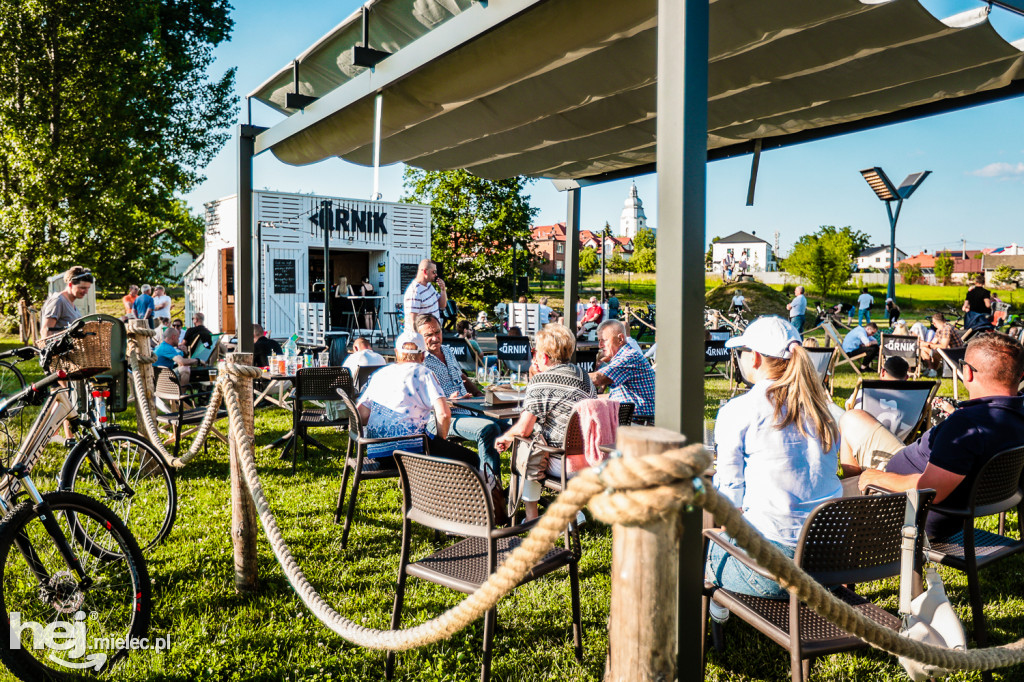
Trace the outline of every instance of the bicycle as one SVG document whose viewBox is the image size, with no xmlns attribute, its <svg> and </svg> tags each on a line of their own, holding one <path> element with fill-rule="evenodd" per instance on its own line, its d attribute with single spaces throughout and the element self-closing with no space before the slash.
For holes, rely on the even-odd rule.
<svg viewBox="0 0 1024 682">
<path fill-rule="evenodd" d="M 112 508 L 136 537 L 145 552 L 167 537 L 176 519 L 177 493 L 173 471 L 153 445 L 141 436 L 110 425 L 107 419 L 105 401 L 110 395 L 109 388 L 99 382 L 91 382 L 90 408 L 80 415 L 68 395 L 70 388 L 49 389 L 60 379 L 58 371 L 0 402 L 0 436 L 6 436 L 8 454 L 18 450 L 8 465 L 23 463 L 30 473 L 50 438 L 60 431 L 63 422 L 67 419 L 78 438 L 65 459 L 58 477 L 58 489 L 67 492 L 77 492 L 96 498 Z M 30 404 L 42 404 L 31 428 L 17 448 L 6 421 L 19 407 Z M 4 476 L 0 481 L 0 493 L 13 499 L 20 491 L 16 480 Z"/>
<path fill-rule="evenodd" d="M 65 679 L 88 668 L 101 672 L 121 660 L 148 631 L 152 603 L 150 582 L 142 550 L 122 520 L 105 504 L 76 492 L 60 491 L 41 494 L 30 476 L 31 460 L 0 467 L 4 487 L 0 495 L 0 506 L 6 515 L 0 525 L 0 659 L 15 675 L 24 680 Z M 69 374 L 62 371 L 50 374 L 18 394 L 41 395 Z M 37 441 L 36 427 L 50 411 L 44 409 L 25 442 Z M 30 498 L 17 504 L 17 495 L 24 493 Z"/>
</svg>

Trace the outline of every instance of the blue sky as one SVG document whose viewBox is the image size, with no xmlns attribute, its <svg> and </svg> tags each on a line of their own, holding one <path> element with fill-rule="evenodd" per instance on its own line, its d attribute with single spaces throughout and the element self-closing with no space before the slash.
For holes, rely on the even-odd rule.
<svg viewBox="0 0 1024 682">
<path fill-rule="evenodd" d="M 784 253 L 796 239 L 822 225 L 850 225 L 871 235 L 876 243 L 887 243 L 889 229 L 884 207 L 874 196 L 857 171 L 880 165 L 896 184 L 912 171 L 931 170 L 932 174 L 904 207 L 898 228 L 897 245 L 908 253 L 958 246 L 964 238 L 971 249 L 1024 243 L 1024 96 L 1014 100 L 764 153 L 761 159 L 754 207 L 745 206 L 750 167 L 750 156 L 711 163 L 708 167 L 707 236 L 725 236 L 737 230 L 755 231 L 770 242 L 776 230 Z M 214 72 L 237 66 L 237 92 L 243 97 L 360 6 L 354 0 L 307 0 L 300 4 L 252 0 L 239 0 L 233 14 L 235 28 L 230 42 L 219 47 Z M 254 186 L 258 189 L 319 193 L 368 199 L 372 191 L 372 169 L 333 160 L 304 167 L 286 166 L 266 152 L 254 161 Z M 598 228 L 608 220 L 615 229 L 630 183 L 629 179 L 583 190 L 582 228 Z M 232 139 L 205 170 L 207 180 L 186 197 L 193 210 L 200 210 L 203 203 L 235 192 L 235 143 Z M 538 181 L 529 188 L 533 205 L 540 209 L 536 224 L 565 221 L 565 195 L 556 191 L 548 181 Z M 1024 19 L 997 8 L 990 15 L 997 32 L 1012 41 L 1024 38 Z M 651 225 L 657 226 L 656 177 L 650 174 L 635 179 Z M 381 190 L 385 200 L 396 201 L 402 196 L 401 165 L 381 168 Z M 942 18 L 982 4 L 971 0 L 925 0 L 921 3 Z M 283 117 L 258 103 L 253 103 L 253 124 L 271 126 Z"/>
</svg>

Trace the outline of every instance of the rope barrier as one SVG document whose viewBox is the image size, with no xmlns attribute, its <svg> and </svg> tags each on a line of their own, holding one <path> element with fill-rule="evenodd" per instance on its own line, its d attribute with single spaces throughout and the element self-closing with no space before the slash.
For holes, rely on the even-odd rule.
<svg viewBox="0 0 1024 682">
<path fill-rule="evenodd" d="M 669 518 L 688 505 L 701 505 L 756 562 L 778 578 L 778 582 L 823 617 L 880 650 L 947 670 L 988 670 L 1024 662 L 1024 639 L 998 647 L 958 651 L 932 646 L 900 636 L 898 632 L 882 627 L 835 597 L 766 540 L 744 520 L 740 511 L 714 489 L 703 485 L 700 477 L 711 463 L 711 455 L 699 444 L 657 455 L 612 459 L 576 474 L 523 541 L 479 589 L 447 612 L 418 626 L 402 630 L 379 630 L 363 627 L 337 613 L 309 583 L 281 535 L 256 472 L 254 438 L 244 430 L 240 398 L 235 387 L 224 375 L 218 382 L 228 410 L 231 437 L 236 441 L 243 475 L 272 548 L 290 583 L 310 610 L 330 629 L 353 644 L 375 649 L 406 650 L 449 637 L 491 609 L 501 597 L 513 589 L 540 558 L 548 552 L 579 509 L 588 504 L 596 518 L 608 524 L 643 525 L 657 519 Z M 260 369 L 230 363 L 223 374 L 258 378 Z"/>
</svg>

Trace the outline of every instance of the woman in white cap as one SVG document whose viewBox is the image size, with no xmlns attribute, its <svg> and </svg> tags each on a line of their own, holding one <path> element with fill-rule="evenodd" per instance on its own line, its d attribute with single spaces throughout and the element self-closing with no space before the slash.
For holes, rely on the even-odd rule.
<svg viewBox="0 0 1024 682">
<path fill-rule="evenodd" d="M 801 344 L 799 332 L 789 322 L 777 317 L 763 317 L 750 324 L 743 334 L 726 342 L 727 347 L 736 349 L 744 374 L 755 382 L 748 392 L 731 400 L 719 410 L 715 431 L 717 450 L 715 487 L 745 513 L 743 517 L 770 541 L 792 557 L 803 524 L 810 511 L 823 502 L 843 495 L 838 475 L 839 429 L 829 411 L 829 400 L 811 360 Z M 715 544 L 710 545 L 705 579 L 728 590 L 765 598 L 788 598 L 788 593 L 775 582 L 757 575 Z M 712 602 L 711 616 L 720 622 L 728 617 L 728 611 Z"/>
<path fill-rule="evenodd" d="M 479 463 L 477 454 L 466 448 L 446 440 L 451 422 L 451 412 L 444 393 L 433 372 L 423 364 L 426 348 L 424 336 L 408 329 L 398 336 L 395 344 L 396 362 L 383 367 L 372 375 L 356 406 L 368 438 L 381 438 L 428 435 L 427 426 L 433 414 L 436 422 L 436 436 L 431 439 L 428 446 L 430 454 L 466 462 L 476 467 Z M 366 455 L 368 459 L 390 457 L 395 449 L 422 453 L 422 438 L 411 438 L 408 442 L 368 444 Z"/>
</svg>

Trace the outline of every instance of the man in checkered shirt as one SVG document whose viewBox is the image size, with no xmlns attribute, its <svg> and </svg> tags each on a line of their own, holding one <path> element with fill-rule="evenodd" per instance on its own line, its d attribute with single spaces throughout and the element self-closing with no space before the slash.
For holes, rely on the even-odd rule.
<svg viewBox="0 0 1024 682">
<path fill-rule="evenodd" d="M 655 401 L 655 373 L 648 360 L 627 342 L 627 332 L 625 326 L 617 320 L 608 320 L 599 325 L 597 333 L 601 355 L 600 359 L 603 365 L 590 375 L 592 382 L 598 387 L 609 387 L 608 397 L 619 402 L 631 403 L 635 406 L 634 417 L 653 417 Z"/>
<path fill-rule="evenodd" d="M 438 277 L 436 264 L 428 259 L 423 259 L 419 264 L 416 276 L 405 291 L 404 298 L 405 329 L 412 330 L 415 316 L 422 314 L 432 315 L 441 323 L 440 312 L 447 305 L 447 299 L 446 286 L 443 280 Z"/>
</svg>

